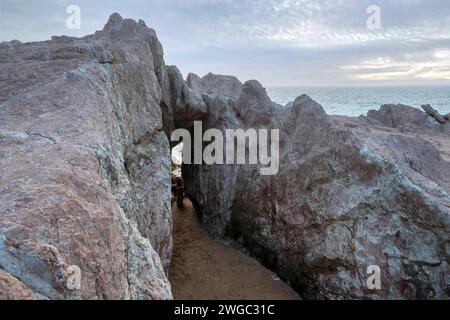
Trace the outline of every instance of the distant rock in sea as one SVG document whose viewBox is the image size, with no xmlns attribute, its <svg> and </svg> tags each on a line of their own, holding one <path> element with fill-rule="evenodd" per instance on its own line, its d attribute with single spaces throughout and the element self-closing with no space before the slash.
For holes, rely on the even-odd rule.
<svg viewBox="0 0 450 320">
<path fill-rule="evenodd" d="M 438 111 L 433 108 L 428 104 L 429 105 L 423 105 L 421 106 L 424 111 L 429 115 L 436 119 L 439 123 L 444 124 L 446 120 L 442 115 L 440 115 Z"/>
</svg>

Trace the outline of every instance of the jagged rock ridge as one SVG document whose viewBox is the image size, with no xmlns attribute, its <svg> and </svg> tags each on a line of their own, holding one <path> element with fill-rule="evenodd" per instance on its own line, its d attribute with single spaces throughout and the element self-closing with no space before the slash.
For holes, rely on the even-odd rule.
<svg viewBox="0 0 450 320">
<path fill-rule="evenodd" d="M 440 123 L 419 110 L 406 106 L 387 105 L 360 118 L 328 116 L 321 106 L 304 95 L 285 107 L 273 103 L 257 81 L 240 82 L 234 77 L 209 74 L 202 78 L 190 73 L 185 82 L 177 67 L 165 67 L 162 47 L 153 30 L 138 22 L 113 14 L 102 31 L 83 38 L 55 37 L 50 41 L 24 44 L 15 41 L 0 44 L 0 177 L 0 298 L 58 299 L 71 298 L 98 299 L 168 299 L 172 297 L 165 271 L 170 263 L 172 246 L 170 200 L 170 148 L 167 136 L 176 128 L 191 128 L 194 121 L 203 120 L 203 128 L 273 128 L 280 129 L 280 172 L 274 176 L 261 176 L 256 165 L 226 166 L 184 165 L 183 173 L 190 197 L 201 211 L 204 227 L 215 237 L 231 237 L 240 241 L 248 251 L 289 281 L 306 298 L 449 298 L 449 250 L 450 164 L 449 122 Z M 370 291 L 365 287 L 366 266 L 379 265 L 382 271 L 382 290 Z M 81 268 L 81 288 L 70 288 L 71 265 Z"/>
<path fill-rule="evenodd" d="M 274 176 L 260 176 L 257 166 L 183 165 L 183 174 L 190 197 L 200 210 L 204 226 L 213 236 L 238 239 L 249 252 L 291 282 L 305 299 L 358 299 L 365 298 L 424 299 L 449 298 L 449 292 L 450 176 L 450 123 L 442 123 L 413 107 L 388 105 L 359 118 L 328 116 L 320 105 L 304 95 L 285 107 L 272 103 L 259 83 L 252 81 L 244 83 L 235 95 L 229 93 L 229 83 L 224 83 L 224 94 L 211 94 L 196 81 L 192 88 L 202 93 L 208 108 L 208 117 L 203 123 L 204 130 L 211 128 L 269 128 L 280 129 L 280 172 Z M 381 290 L 369 290 L 366 285 L 367 269 L 371 265 L 378 265 L 381 270 Z M 215 93 L 220 92 L 221 78 L 217 77 Z"/>
<path fill-rule="evenodd" d="M 22 44 L 16 41 L 0 45 L 0 79 L 2 83 L 0 98 L 0 269 L 1 273 L 0 290 L 3 296 L 12 297 L 18 287 L 22 293 L 21 297 L 45 299 L 170 299 L 172 294 L 165 272 L 170 264 L 172 247 L 172 222 L 170 204 L 170 148 L 163 126 L 162 108 L 170 104 L 169 80 L 163 58 L 163 51 L 154 31 L 143 24 L 113 13 L 104 29 L 84 38 L 54 37 L 49 41 Z M 68 288 L 69 266 L 78 266 L 81 271 L 81 288 Z"/>
</svg>

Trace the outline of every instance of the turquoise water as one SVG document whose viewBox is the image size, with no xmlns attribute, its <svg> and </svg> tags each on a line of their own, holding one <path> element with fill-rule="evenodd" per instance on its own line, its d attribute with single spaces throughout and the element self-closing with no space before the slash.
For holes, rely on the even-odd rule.
<svg viewBox="0 0 450 320">
<path fill-rule="evenodd" d="M 328 114 L 353 116 L 364 115 L 371 109 L 377 109 L 383 104 L 387 104 L 391 103 L 395 104 L 400 103 L 419 108 L 423 104 L 429 104 L 442 113 L 446 114 L 450 112 L 450 86 L 410 86 L 408 87 L 392 86 L 390 87 L 313 87 L 309 88 L 305 87 L 289 87 L 267 88 L 267 91 L 270 97 L 274 102 L 284 105 L 293 100 L 298 96 L 305 93 L 322 105 Z"/>
</svg>

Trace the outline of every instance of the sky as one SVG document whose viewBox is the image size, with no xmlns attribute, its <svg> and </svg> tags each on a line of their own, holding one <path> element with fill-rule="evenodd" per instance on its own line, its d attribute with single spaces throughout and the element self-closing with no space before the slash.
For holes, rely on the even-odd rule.
<svg viewBox="0 0 450 320">
<path fill-rule="evenodd" d="M 241 80 L 257 79 L 266 87 L 285 86 L 445 85 L 450 85 L 450 0 L 202 0 L 115 0 L 103 1 L 81 0 L 0 0 L 0 41 L 19 40 L 23 42 L 45 40 L 54 35 L 83 36 L 102 29 L 111 13 L 118 12 L 125 18 L 142 19 L 155 30 L 164 48 L 166 64 L 176 64 L 185 77 L 189 71 L 202 76 L 209 72 L 235 75 Z M 71 4 L 80 7 L 80 29 L 67 29 L 66 22 L 70 15 L 66 11 Z M 377 5 L 380 14 L 367 9 Z"/>
</svg>

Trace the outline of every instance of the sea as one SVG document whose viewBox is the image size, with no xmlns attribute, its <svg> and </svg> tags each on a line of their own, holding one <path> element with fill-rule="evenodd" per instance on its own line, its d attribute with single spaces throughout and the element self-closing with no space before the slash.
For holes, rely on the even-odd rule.
<svg viewBox="0 0 450 320">
<path fill-rule="evenodd" d="M 382 104 L 403 104 L 418 108 L 424 104 L 429 104 L 442 114 L 446 114 L 450 112 L 450 86 L 404 86 L 374 87 L 277 87 L 267 88 L 267 92 L 272 101 L 282 105 L 285 105 L 301 94 L 306 94 L 323 106 L 327 114 L 353 116 L 366 115 L 369 110 L 374 109 L 379 109 Z"/>
</svg>

